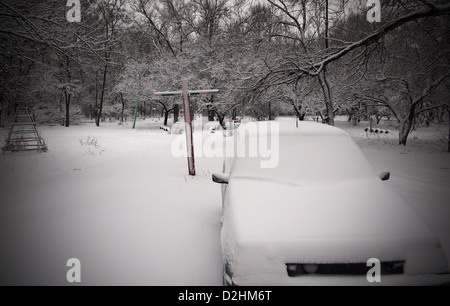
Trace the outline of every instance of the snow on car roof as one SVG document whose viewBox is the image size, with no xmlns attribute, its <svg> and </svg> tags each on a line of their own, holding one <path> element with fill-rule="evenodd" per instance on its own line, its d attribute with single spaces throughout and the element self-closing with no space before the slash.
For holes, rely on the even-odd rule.
<svg viewBox="0 0 450 306">
<path fill-rule="evenodd" d="M 241 135 L 245 133 L 246 142 L 242 143 L 238 151 L 241 157 L 236 158 L 232 173 L 232 178 L 251 178 L 277 181 L 288 184 L 307 184 L 337 181 L 344 179 L 357 179 L 376 176 L 360 149 L 353 141 L 348 134 L 341 130 L 327 125 L 305 122 L 299 123 L 299 128 L 283 126 L 282 121 L 278 135 L 276 130 L 267 128 L 266 140 L 261 143 L 264 137 L 258 129 L 240 129 Z M 267 149 L 256 157 L 249 155 L 249 147 L 254 146 L 256 142 L 251 141 L 256 137 L 258 141 L 259 149 L 267 144 Z M 269 160 L 267 159 L 277 160 L 276 166 L 269 168 L 261 167 L 261 160 Z"/>
</svg>

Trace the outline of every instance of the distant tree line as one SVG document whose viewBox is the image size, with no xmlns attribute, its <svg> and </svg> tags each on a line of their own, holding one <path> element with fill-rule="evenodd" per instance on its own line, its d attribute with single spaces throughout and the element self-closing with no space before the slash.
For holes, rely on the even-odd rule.
<svg viewBox="0 0 450 306">
<path fill-rule="evenodd" d="M 440 0 L 381 0 L 380 22 L 368 22 L 366 0 L 268 0 L 264 1 L 246 0 L 80 0 L 80 22 L 70 22 L 66 16 L 71 7 L 61 0 L 34 0 L 32 4 L 24 0 L 0 0 L 0 120 L 10 120 L 17 105 L 28 105 L 40 111 L 46 121 L 61 120 L 67 128 L 73 119 L 85 116 L 94 119 L 97 126 L 108 117 L 123 121 L 133 113 L 137 101 L 142 115 L 163 115 L 167 125 L 169 115 L 179 116 L 179 101 L 167 98 L 157 100 L 152 96 L 155 91 L 180 90 L 182 77 L 190 79 L 191 88 L 220 88 L 221 95 L 193 98 L 194 111 L 208 115 L 209 119 L 224 122 L 226 117 L 252 116 L 261 120 L 270 120 L 281 114 L 295 114 L 301 121 L 309 115 L 333 126 L 336 114 L 347 115 L 354 122 L 372 116 L 396 119 L 399 126 L 399 144 L 406 145 L 409 134 L 416 124 L 425 125 L 448 120 L 449 98 L 450 2 Z"/>
</svg>

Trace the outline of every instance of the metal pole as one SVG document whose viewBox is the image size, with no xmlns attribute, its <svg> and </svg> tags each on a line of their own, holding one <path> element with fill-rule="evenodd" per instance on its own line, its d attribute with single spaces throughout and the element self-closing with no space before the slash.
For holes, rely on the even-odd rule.
<svg viewBox="0 0 450 306">
<path fill-rule="evenodd" d="M 138 111 L 139 102 L 137 100 L 136 103 L 135 114 L 134 118 L 133 127 L 131 128 L 135 129 L 136 123 L 136 122 Z"/>
<path fill-rule="evenodd" d="M 195 164 L 194 151 L 193 138 L 192 121 L 190 105 L 189 89 L 188 80 L 183 78 L 182 83 L 182 91 L 184 111 L 185 121 L 186 139 L 187 155 L 189 175 L 195 176 Z"/>
</svg>

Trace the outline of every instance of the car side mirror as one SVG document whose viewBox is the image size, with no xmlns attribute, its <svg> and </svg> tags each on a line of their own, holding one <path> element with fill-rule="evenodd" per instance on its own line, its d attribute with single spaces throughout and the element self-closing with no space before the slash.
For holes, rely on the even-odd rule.
<svg viewBox="0 0 450 306">
<path fill-rule="evenodd" d="M 229 174 L 221 173 L 215 173 L 212 175 L 212 179 L 215 183 L 224 184 L 228 184 L 230 175 Z"/>
<path fill-rule="evenodd" d="M 386 181 L 390 179 L 390 172 L 386 171 L 384 172 L 380 172 L 379 171 L 378 176 L 382 181 Z"/>
</svg>

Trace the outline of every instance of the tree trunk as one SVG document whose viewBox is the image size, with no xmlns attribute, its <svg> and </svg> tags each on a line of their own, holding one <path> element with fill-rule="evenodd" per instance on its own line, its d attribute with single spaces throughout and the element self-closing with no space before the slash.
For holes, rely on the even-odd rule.
<svg viewBox="0 0 450 306">
<path fill-rule="evenodd" d="M 213 95 L 209 97 L 209 105 L 207 105 L 208 119 L 208 121 L 214 121 L 215 117 L 215 114 L 214 109 L 212 104 L 214 101 L 214 97 Z"/>
<path fill-rule="evenodd" d="M 214 121 L 215 114 L 214 110 L 213 110 L 211 105 L 208 105 L 207 108 L 208 117 L 208 121 Z"/>
<path fill-rule="evenodd" d="M 97 68 L 96 72 L 95 85 L 95 100 L 94 109 L 97 110 L 98 108 L 98 84 L 99 86 L 98 77 L 99 70 Z M 95 118 L 97 115 L 96 111 L 95 111 L 92 113 Z"/>
<path fill-rule="evenodd" d="M 93 107 L 91 103 L 89 106 L 89 119 L 91 120 L 93 117 Z"/>
<path fill-rule="evenodd" d="M 71 90 L 70 85 L 65 85 L 64 89 L 65 107 L 65 124 L 64 122 L 65 127 L 69 127 L 70 125 L 70 112 L 71 94 Z M 68 56 L 66 56 L 66 73 L 67 83 L 70 84 L 72 82 L 71 81 L 70 60 Z"/>
<path fill-rule="evenodd" d="M 324 67 L 322 72 L 318 77 L 319 83 L 321 87 L 323 92 L 326 110 L 325 118 L 323 118 L 323 122 L 328 124 L 334 126 L 334 110 L 332 92 L 331 88 L 326 76 L 326 67 Z"/>
<path fill-rule="evenodd" d="M 225 125 L 224 121 L 225 117 L 226 116 L 222 116 L 219 112 L 215 111 L 215 113 L 218 117 L 219 122 L 221 126 L 225 129 L 226 128 Z"/>
<path fill-rule="evenodd" d="M 269 98 L 268 105 L 268 120 L 271 121 L 273 120 L 272 115 L 272 110 L 271 101 Z"/>
<path fill-rule="evenodd" d="M 376 116 L 377 124 L 380 124 L 381 120 L 382 120 L 383 116 L 379 115 Z"/>
<path fill-rule="evenodd" d="M 143 107 L 142 113 L 143 112 L 142 114 L 144 118 L 145 121 L 145 119 L 147 114 L 146 113 L 146 103 L 144 100 Z"/>
<path fill-rule="evenodd" d="M 64 125 L 65 127 L 69 127 L 70 125 L 70 110 L 71 96 L 70 91 L 68 94 L 67 89 L 67 87 L 64 87 L 64 96 L 65 114 Z"/>
<path fill-rule="evenodd" d="M 325 87 L 328 93 L 328 96 L 326 101 L 327 119 L 327 124 L 333 126 L 335 125 L 334 118 L 334 108 L 332 94 L 331 89 L 326 79 L 326 77 L 324 74 L 325 82 Z"/>
<path fill-rule="evenodd" d="M 171 110 L 164 110 L 164 126 L 167 126 L 168 124 L 168 119 L 170 111 Z"/>
<path fill-rule="evenodd" d="M 123 94 L 121 93 L 120 92 L 121 106 L 122 104 L 120 121 L 122 124 L 124 121 L 124 114 L 125 102 L 123 98 Z"/>
<path fill-rule="evenodd" d="M 408 137 L 411 130 L 412 124 L 410 120 L 409 119 L 405 119 L 400 122 L 399 139 L 399 145 L 403 145 L 406 146 Z"/>
<path fill-rule="evenodd" d="M 415 114 L 415 108 L 416 107 L 412 106 L 407 117 L 401 120 L 400 121 L 399 142 L 400 145 L 402 145 L 406 146 L 408 137 L 411 131 L 414 122 Z"/>
<path fill-rule="evenodd" d="M 96 126 L 100 126 L 100 121 L 101 119 L 103 106 L 105 89 L 106 84 L 107 72 L 108 64 L 105 64 L 104 68 L 102 85 L 101 90 L 100 103 L 98 113 L 96 119 Z M 106 58 L 106 62 L 107 61 L 110 59 Z"/>
<path fill-rule="evenodd" d="M 324 65 L 322 74 L 319 77 L 320 84 L 324 93 L 325 103 L 327 114 L 326 113 L 325 123 L 330 124 L 328 125 L 335 126 L 334 119 L 334 112 L 333 99 L 331 87 L 328 81 L 327 76 L 327 67 L 328 66 Z M 325 48 L 328 49 L 329 45 L 329 2 L 330 1 L 326 0 L 325 29 Z"/>
<path fill-rule="evenodd" d="M 175 104 L 174 107 L 174 123 L 178 122 L 179 118 L 180 109 L 179 104 Z"/>
<path fill-rule="evenodd" d="M 71 100 L 70 94 L 69 94 L 66 101 L 65 106 L 66 106 L 65 113 L 65 127 L 69 127 L 70 125 L 70 98 Z"/>
<path fill-rule="evenodd" d="M 292 104 L 295 112 L 299 121 L 304 121 L 304 120 L 306 116 L 306 112 L 302 112 L 301 109 L 302 111 L 302 105 L 298 105 L 300 106 L 298 108 L 295 102 L 292 103 Z"/>
</svg>

